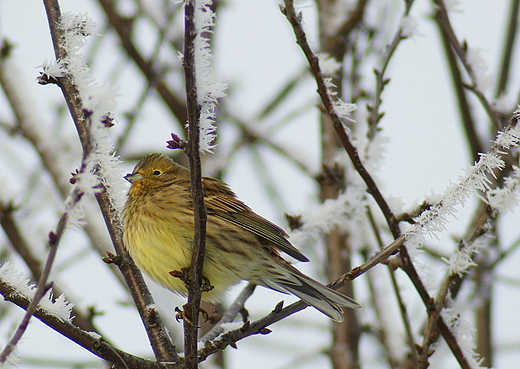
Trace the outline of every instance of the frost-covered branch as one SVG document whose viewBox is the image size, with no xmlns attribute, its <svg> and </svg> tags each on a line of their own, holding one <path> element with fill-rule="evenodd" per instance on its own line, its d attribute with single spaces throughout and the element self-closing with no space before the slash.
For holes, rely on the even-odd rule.
<svg viewBox="0 0 520 369">
<path fill-rule="evenodd" d="M 0 204 L 0 224 L 11 244 L 16 252 L 24 261 L 31 271 L 34 280 L 37 280 L 43 271 L 42 262 L 33 252 L 24 238 L 16 221 L 13 216 L 15 209 L 12 204 Z M 71 304 L 72 308 L 72 312 L 71 314 L 74 318 L 74 324 L 85 330 L 95 331 L 92 321 L 79 310 L 74 307 L 74 304 Z M 52 289 L 54 294 L 61 296 L 62 293 L 56 283 L 53 283 Z"/>
<path fill-rule="evenodd" d="M 41 167 L 45 169 L 54 183 L 54 187 L 64 200 L 70 189 L 69 178 L 65 178 L 64 174 L 70 172 L 68 160 L 71 159 L 62 153 L 72 150 L 61 137 L 52 134 L 46 124 L 42 124 L 42 117 L 36 114 L 34 107 L 35 103 L 25 87 L 18 79 L 20 72 L 17 66 L 8 54 L 0 59 L 0 84 L 10 105 L 12 112 L 16 119 L 16 123 L 11 129 L 28 140 L 41 160 Z M 109 246 L 104 238 L 100 236 L 98 225 L 104 224 L 99 220 L 98 212 L 89 204 L 84 204 L 84 221 L 82 225 L 92 245 L 101 255 L 107 250 Z M 123 283 L 119 273 L 115 273 L 113 274 Z M 75 314 L 77 318 L 81 314 Z"/>
<path fill-rule="evenodd" d="M 352 104 L 347 104 L 338 98 L 332 99 L 333 94 L 331 91 L 330 78 L 328 81 L 322 74 L 318 58 L 311 48 L 309 44 L 301 23 L 301 14 L 297 14 L 292 0 L 284 0 L 285 6 L 282 11 L 293 28 L 294 33 L 296 37 L 296 41 L 301 48 L 306 57 L 317 84 L 320 97 L 326 112 L 330 117 L 335 130 L 343 146 L 347 152 L 356 170 L 366 183 L 369 192 L 374 198 L 384 215 L 391 231 L 396 238 L 400 233 L 395 216 L 386 202 L 374 180 L 362 162 L 357 150 L 351 141 L 343 124 L 342 119 L 348 118 L 348 114 L 355 108 Z"/>
<path fill-rule="evenodd" d="M 70 311 L 71 305 L 66 303 L 61 296 L 54 301 L 50 301 L 51 295 L 50 290 L 34 311 L 34 316 L 50 327 L 76 343 L 92 353 L 114 364 L 117 368 L 152 369 L 166 369 L 175 368 L 174 365 L 161 364 L 153 361 L 150 361 L 131 355 L 112 346 L 96 333 L 81 329 L 70 322 Z M 22 278 L 13 270 L 11 265 L 5 263 L 0 269 L 0 294 L 3 295 L 4 299 L 15 304 L 23 309 L 27 309 L 33 300 L 34 288 L 28 285 L 26 280 Z M 9 356 L 8 360 L 13 358 Z"/>
<path fill-rule="evenodd" d="M 442 199 L 420 215 L 415 224 L 406 231 L 407 239 L 407 245 L 412 246 L 423 234 L 428 233 L 432 234 L 444 229 L 447 222 L 447 217 L 456 212 L 455 206 L 459 204 L 464 205 L 467 199 L 473 191 L 477 190 L 486 193 L 494 189 L 490 188 L 491 181 L 490 177 L 495 177 L 495 170 L 501 170 L 506 166 L 502 156 L 513 147 L 516 147 L 520 141 L 520 124 L 517 123 L 520 118 L 520 107 L 514 113 L 504 131 L 499 133 L 495 142 L 488 153 L 484 154 L 480 154 L 480 160 L 474 165 L 469 167 L 466 174 L 460 178 L 459 183 L 452 186 L 447 189 L 442 197 Z"/>
<path fill-rule="evenodd" d="M 48 279 L 54 262 L 58 247 L 66 228 L 69 222 L 69 218 L 74 218 L 78 211 L 80 201 L 85 193 L 78 184 L 71 192 L 65 202 L 65 210 L 62 215 L 54 232 L 50 232 L 48 241 L 49 251 L 44 267 L 39 278 L 38 284 L 36 289 L 32 295 L 31 301 L 22 320 L 13 336 L 0 355 L 0 363 L 6 362 L 7 358 L 13 351 L 27 329 L 29 322 L 37 307 L 44 295 L 51 290 L 51 284 L 47 284 Z M 64 299 L 62 294 L 54 304 L 63 306 L 67 313 L 64 319 L 69 320 L 71 307 Z M 87 167 L 87 164 L 85 160 L 88 156 L 89 152 L 87 151 L 84 156 L 79 175 L 83 174 Z M 49 299 L 53 298 L 49 295 Z"/>
<path fill-rule="evenodd" d="M 200 157 L 201 152 L 211 152 L 214 147 L 215 133 L 215 111 L 217 99 L 223 96 L 224 85 L 216 82 L 211 78 L 211 57 L 209 41 L 204 34 L 213 30 L 215 16 L 211 8 L 211 0 L 186 0 L 185 5 L 184 54 L 183 59 L 185 78 L 188 114 L 188 142 L 175 141 L 175 135 L 172 135 L 173 141 L 169 141 L 169 148 L 178 148 L 182 147 L 188 156 L 190 169 L 190 178 L 194 215 L 194 242 L 190 267 L 185 281 L 188 292 L 188 300 L 184 307 L 184 343 L 186 363 L 186 368 L 198 368 L 197 353 L 198 331 L 198 321 L 202 289 L 204 255 L 206 244 L 206 225 L 207 217 L 202 184 L 201 164 Z"/>
<path fill-rule="evenodd" d="M 158 360 L 173 362 L 178 360 L 175 349 L 157 312 L 148 306 L 154 306 L 154 302 L 141 274 L 131 259 L 123 245 L 121 236 L 122 226 L 119 214 L 119 205 L 122 201 L 123 186 L 117 187 L 123 181 L 114 169 L 118 162 L 113 153 L 113 147 L 108 139 L 108 130 L 110 126 L 110 113 L 113 107 L 113 90 L 108 86 L 98 86 L 78 50 L 85 44 L 85 37 L 92 33 L 94 26 L 89 17 L 70 15 L 62 17 L 58 1 L 44 0 L 56 56 L 56 61 L 47 65 L 40 79 L 41 83 L 57 83 L 61 88 L 75 124 L 83 147 L 92 146 L 92 152 L 88 159 L 87 163 L 92 170 L 84 173 L 84 182 L 95 186 L 96 191 L 89 185 L 83 189 L 95 195 L 99 205 L 115 248 L 119 256 L 117 264 L 121 270 L 144 324 L 156 356 Z M 92 121 L 92 125 L 87 125 L 85 117 Z"/>
</svg>

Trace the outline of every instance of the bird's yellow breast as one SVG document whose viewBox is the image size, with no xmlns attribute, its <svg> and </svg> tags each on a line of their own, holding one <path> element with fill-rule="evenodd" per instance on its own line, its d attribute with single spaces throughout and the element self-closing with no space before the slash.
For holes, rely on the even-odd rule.
<svg viewBox="0 0 520 369">
<path fill-rule="evenodd" d="M 189 267 L 191 260 L 191 246 L 182 229 L 177 227 L 169 220 L 149 210 L 145 204 L 128 204 L 124 214 L 124 243 L 131 256 L 139 268 L 145 272 L 153 279 L 167 288 L 181 294 L 186 294 L 184 283 L 179 279 L 171 276 L 168 272 Z"/>
<path fill-rule="evenodd" d="M 182 295 L 187 295 L 185 284 L 178 278 L 171 276 L 169 272 L 190 267 L 194 236 L 193 213 L 189 205 L 180 199 L 174 202 L 170 196 L 168 200 L 154 198 L 154 196 L 140 197 L 129 196 L 123 213 L 124 227 L 123 239 L 125 246 L 138 267 L 158 283 L 171 290 Z M 217 301 L 228 288 L 246 278 L 249 273 L 248 267 L 250 263 L 238 263 L 230 264 L 219 249 L 219 240 L 223 237 L 227 239 L 227 235 L 217 236 L 211 236 L 216 225 L 208 219 L 207 232 L 208 232 L 203 273 L 213 287 L 212 291 L 203 293 L 202 298 L 209 301 Z M 230 246 L 228 241 L 225 246 Z"/>
</svg>

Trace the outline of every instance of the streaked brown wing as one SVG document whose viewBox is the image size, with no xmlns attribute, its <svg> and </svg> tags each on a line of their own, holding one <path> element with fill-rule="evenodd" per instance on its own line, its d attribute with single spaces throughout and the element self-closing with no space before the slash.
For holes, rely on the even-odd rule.
<svg viewBox="0 0 520 369">
<path fill-rule="evenodd" d="M 253 212 L 248 206 L 236 198 L 236 195 L 223 183 L 216 179 L 204 177 L 203 182 L 206 208 L 209 215 L 213 215 L 231 222 L 253 233 L 262 238 L 271 242 L 282 251 L 300 261 L 305 262 L 310 260 L 298 250 L 287 240 L 288 236 L 286 232 L 278 226 Z"/>
</svg>

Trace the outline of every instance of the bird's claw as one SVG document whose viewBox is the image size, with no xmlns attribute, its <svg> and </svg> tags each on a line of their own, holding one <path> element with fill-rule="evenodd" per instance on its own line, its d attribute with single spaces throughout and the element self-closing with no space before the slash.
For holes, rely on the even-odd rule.
<svg viewBox="0 0 520 369">
<path fill-rule="evenodd" d="M 176 313 L 175 318 L 177 322 L 181 322 L 179 321 L 182 320 L 188 322 L 188 323 L 193 325 L 193 321 L 188 315 L 188 314 L 185 309 L 182 309 L 176 306 L 175 311 Z M 209 319 L 210 319 L 210 317 L 206 310 L 202 309 L 204 308 L 199 307 L 199 312 L 204 318 L 206 323 Z"/>
</svg>

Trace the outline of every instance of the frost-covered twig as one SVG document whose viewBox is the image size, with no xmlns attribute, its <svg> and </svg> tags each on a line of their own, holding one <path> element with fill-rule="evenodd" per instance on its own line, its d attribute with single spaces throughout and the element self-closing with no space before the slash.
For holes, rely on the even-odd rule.
<svg viewBox="0 0 520 369">
<path fill-rule="evenodd" d="M 318 88 L 318 93 L 324 106 L 325 110 L 331 119 L 335 130 L 343 146 L 347 152 L 356 170 L 363 179 L 367 186 L 369 192 L 373 197 L 383 213 L 391 231 L 394 236 L 398 237 L 400 233 L 396 219 L 374 180 L 363 164 L 357 151 L 346 131 L 341 118 L 347 116 L 348 112 L 355 108 L 337 99 L 333 101 L 330 89 L 330 80 L 327 80 L 322 74 L 317 55 L 313 52 L 309 44 L 301 23 L 301 14 L 297 14 L 292 0 L 284 0 L 285 6 L 282 11 L 293 28 L 297 43 L 301 48 L 307 59 L 312 73 L 314 75 Z"/>
<path fill-rule="evenodd" d="M 483 247 L 483 243 L 481 242 L 483 235 L 473 241 L 461 241 L 458 249 L 450 258 L 448 271 L 439 288 L 435 300 L 432 299 L 428 308 L 429 313 L 427 322 L 423 332 L 423 341 L 419 351 L 419 367 L 424 368 L 428 367 L 428 360 L 431 345 L 436 341 L 437 335 L 436 333 L 437 321 L 440 316 L 441 312 L 445 309 L 449 293 L 456 278 L 467 272 L 470 267 L 476 265 L 473 259 L 474 255 Z M 465 356 L 467 360 L 471 360 L 475 355 L 467 352 Z M 461 338 L 457 335 L 454 335 L 457 339 Z"/>
<path fill-rule="evenodd" d="M 183 148 L 188 156 L 190 169 L 190 178 L 194 215 L 194 243 L 190 267 L 185 281 L 188 292 L 188 300 L 184 308 L 184 341 L 186 368 L 198 368 L 197 353 L 198 331 L 198 321 L 202 291 L 203 265 L 206 242 L 206 227 L 207 215 L 202 184 L 201 163 L 200 156 L 201 152 L 211 152 L 214 147 L 215 133 L 215 111 L 217 99 L 223 96 L 224 84 L 217 83 L 212 79 L 210 66 L 212 56 L 210 52 L 209 40 L 203 34 L 213 31 L 215 13 L 211 10 L 211 0 L 185 0 L 185 25 L 183 65 L 184 66 L 188 115 L 188 142 L 176 140 L 176 136 L 172 134 L 173 141 L 168 142 L 168 148 Z"/>
<path fill-rule="evenodd" d="M 520 106 L 513 115 L 504 131 L 499 133 L 496 141 L 489 152 L 481 155 L 480 159 L 457 184 L 450 187 L 445 193 L 441 200 L 434 205 L 428 210 L 422 213 L 415 225 L 410 228 L 405 234 L 410 242 L 410 247 L 425 232 L 433 233 L 442 229 L 447 221 L 447 216 L 455 212 L 454 206 L 459 203 L 463 204 L 471 192 L 478 189 L 485 193 L 492 192 L 489 176 L 494 176 L 495 170 L 503 168 L 504 162 L 501 157 L 510 148 L 518 145 L 520 141 Z M 429 347 L 434 341 L 433 332 L 445 303 L 446 297 L 453 280 L 459 275 L 466 272 L 469 267 L 474 264 L 472 258 L 480 245 L 477 240 L 472 239 L 467 242 L 462 243 L 461 247 L 450 257 L 450 265 L 448 273 L 439 290 L 436 300 L 428 301 L 430 314 L 428 324 L 426 325 L 423 343 L 420 350 L 419 363 L 425 368 L 428 364 Z M 465 364 L 469 365 L 466 361 L 472 359 L 474 355 L 464 356 Z M 516 188 L 515 181 L 510 181 L 513 188 Z"/>
<path fill-rule="evenodd" d="M 62 300 L 60 302 L 63 314 L 56 310 L 52 303 L 41 304 L 37 307 L 33 315 L 50 327 L 97 356 L 106 360 L 114 364 L 117 368 L 150 369 L 163 369 L 174 368 L 174 365 L 167 365 L 147 360 L 131 355 L 112 346 L 96 333 L 84 330 L 71 323 L 65 316 L 68 316 L 67 307 Z M 28 309 L 32 299 L 27 296 L 27 292 L 23 292 L 28 288 L 25 281 L 19 279 L 19 277 L 7 271 L 8 265 L 4 264 L 0 269 L 0 293 L 6 300 L 11 302 L 24 309 Z"/>
<path fill-rule="evenodd" d="M 466 175 L 461 178 L 458 184 L 452 186 L 447 189 L 442 197 L 442 199 L 420 215 L 415 224 L 406 231 L 408 241 L 407 245 L 411 246 L 413 241 L 425 233 L 434 233 L 443 229 L 447 221 L 447 216 L 456 212 L 454 206 L 460 204 L 464 204 L 469 195 L 475 190 L 479 190 L 486 193 L 492 190 L 490 186 L 491 181 L 488 177 L 495 176 L 495 170 L 501 170 L 505 165 L 502 155 L 512 147 L 518 146 L 520 139 L 520 124 L 518 124 L 520 117 L 520 106 L 514 113 L 504 131 L 499 133 L 495 142 L 487 154 L 480 154 L 480 160 L 473 166 L 468 169 Z"/>
<path fill-rule="evenodd" d="M 15 130 L 28 140 L 40 158 L 42 166 L 48 173 L 54 184 L 55 188 L 64 200 L 70 191 L 70 184 L 67 177 L 66 181 L 63 175 L 68 172 L 67 168 L 68 164 L 63 153 L 70 150 L 60 137 L 52 136 L 46 124 L 42 122 L 42 117 L 36 114 L 34 107 L 34 102 L 18 78 L 20 72 L 14 62 L 8 55 L 0 59 L 0 85 L 4 92 L 16 120 Z M 101 255 L 109 248 L 105 238 L 100 235 L 98 226 L 102 224 L 96 211 L 94 216 L 92 206 L 85 206 L 85 221 L 82 226 L 91 243 Z M 119 273 L 113 273 L 120 282 L 124 282 Z M 75 314 L 78 318 L 81 314 Z"/>
<path fill-rule="evenodd" d="M 85 193 L 80 186 L 76 186 L 72 191 L 65 203 L 66 207 L 59 221 L 55 232 L 50 232 L 48 241 L 49 251 L 46 262 L 39 279 L 38 285 L 24 316 L 15 333 L 0 355 L 0 363 L 4 363 L 19 342 L 26 330 L 30 320 L 42 298 L 51 287 L 51 284 L 46 284 L 52 268 L 59 244 L 70 218 L 77 210 L 81 199 Z M 85 161 L 88 156 L 89 152 L 86 152 L 83 159 L 80 174 L 83 174 L 88 165 Z"/>
<path fill-rule="evenodd" d="M 57 62 L 49 65 L 54 68 L 47 69 L 41 79 L 42 82 L 52 81 L 58 84 L 62 90 L 77 129 L 82 144 L 84 148 L 91 143 L 94 147 L 95 155 L 90 158 L 89 163 L 96 174 L 89 177 L 97 184 L 95 194 L 113 243 L 120 258 L 115 259 L 123 275 L 144 324 L 157 360 L 167 362 L 175 362 L 179 360 L 173 344 L 156 310 L 148 308 L 155 305 L 141 273 L 131 259 L 122 242 L 122 226 L 117 205 L 122 199 L 122 186 L 118 191 L 116 184 L 123 182 L 113 167 L 119 162 L 113 155 L 112 146 L 108 143 L 107 122 L 113 98 L 111 89 L 96 85 L 81 54 L 77 52 L 84 43 L 84 39 L 93 29 L 92 21 L 88 17 L 72 16 L 62 17 L 58 2 L 51 0 L 44 0 L 56 56 Z M 88 128 L 85 119 L 87 115 L 94 124 Z"/>
<path fill-rule="evenodd" d="M 368 135 L 371 139 L 375 134 L 377 129 L 377 125 L 384 113 L 379 113 L 380 106 L 382 102 L 381 96 L 384 88 L 389 81 L 390 80 L 385 78 L 385 72 L 398 46 L 402 40 L 413 35 L 414 19 L 409 16 L 409 13 L 414 2 L 414 0 L 406 2 L 404 14 L 397 31 L 393 38 L 392 42 L 386 46 L 381 68 L 379 69 L 373 69 L 376 76 L 376 89 L 375 91 L 372 105 L 366 105 L 369 112 L 368 122 L 370 131 Z"/>
<path fill-rule="evenodd" d="M 11 244 L 16 252 L 24 261 L 31 271 L 34 280 L 38 279 L 42 272 L 42 262 L 34 254 L 24 238 L 22 233 L 19 228 L 17 223 L 12 214 L 16 208 L 11 204 L 0 204 L 0 224 Z M 74 307 L 72 303 L 72 316 L 74 316 L 74 324 L 85 330 L 95 331 L 92 321 L 79 310 Z M 55 295 L 62 295 L 62 293 L 56 284 L 54 282 L 52 290 Z"/>
</svg>

